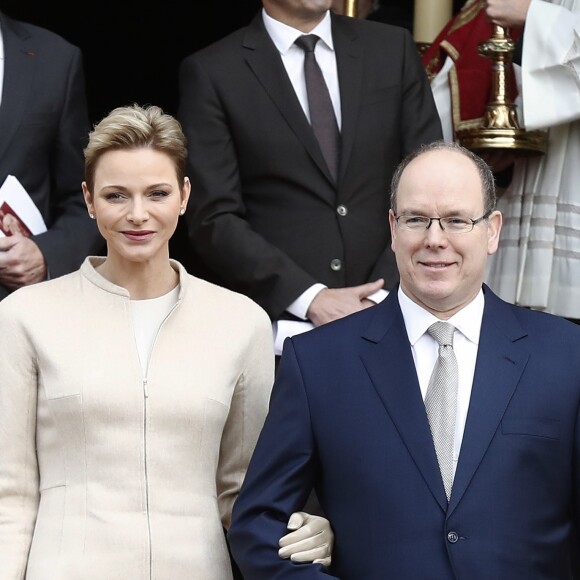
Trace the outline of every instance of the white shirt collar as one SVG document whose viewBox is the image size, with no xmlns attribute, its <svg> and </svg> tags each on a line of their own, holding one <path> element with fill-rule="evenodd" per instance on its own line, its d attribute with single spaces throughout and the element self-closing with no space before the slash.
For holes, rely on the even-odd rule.
<svg viewBox="0 0 580 580">
<path fill-rule="evenodd" d="M 296 39 L 304 33 L 275 19 L 268 15 L 264 8 L 262 10 L 263 19 L 266 30 L 280 53 L 285 54 L 293 46 Z M 327 46 L 330 50 L 334 50 L 331 27 L 331 22 L 330 11 L 327 11 L 323 19 L 309 34 L 316 34 Z"/>
<path fill-rule="evenodd" d="M 406 328 L 410 343 L 413 346 L 425 333 L 431 324 L 439 320 L 439 319 L 409 298 L 399 285 L 398 297 Z M 446 321 L 454 326 L 469 340 L 476 345 L 479 343 L 479 339 L 485 301 L 483 292 L 481 289 L 474 299 L 449 319 Z"/>
</svg>

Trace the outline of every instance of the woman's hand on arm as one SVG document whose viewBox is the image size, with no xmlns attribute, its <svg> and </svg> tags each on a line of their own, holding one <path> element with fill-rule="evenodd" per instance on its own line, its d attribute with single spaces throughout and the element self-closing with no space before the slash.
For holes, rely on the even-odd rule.
<svg viewBox="0 0 580 580">
<path fill-rule="evenodd" d="M 287 528 L 292 531 L 281 538 L 279 542 L 279 555 L 283 558 L 289 558 L 294 562 L 306 562 L 319 563 L 329 567 L 331 561 L 332 550 L 334 539 L 334 535 L 328 520 L 322 517 L 309 514 L 305 512 L 294 512 L 288 522 Z"/>
</svg>

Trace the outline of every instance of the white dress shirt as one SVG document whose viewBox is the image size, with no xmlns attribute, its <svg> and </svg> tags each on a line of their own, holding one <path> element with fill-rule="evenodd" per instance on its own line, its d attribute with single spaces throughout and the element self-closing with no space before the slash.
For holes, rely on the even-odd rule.
<svg viewBox="0 0 580 580">
<path fill-rule="evenodd" d="M 456 328 L 453 345 L 458 365 L 458 388 L 454 448 L 453 474 L 455 474 L 467 417 L 475 369 L 484 305 L 483 291 L 481 289 L 474 299 L 462 309 L 446 321 Z M 399 286 L 398 297 L 411 347 L 422 396 L 424 400 L 431 375 L 438 357 L 438 343 L 426 332 L 430 325 L 441 320 L 411 300 Z"/>
<path fill-rule="evenodd" d="M 287 73 L 306 116 L 310 120 L 305 78 L 304 71 L 304 50 L 294 44 L 295 40 L 304 33 L 298 30 L 272 18 L 263 10 L 263 17 L 265 28 L 279 52 Z M 331 28 L 330 12 L 327 12 L 322 21 L 308 34 L 314 34 L 320 37 L 315 48 L 315 56 L 323 75 L 330 94 L 339 129 L 341 125 L 340 95 L 336 59 L 333 42 Z"/>
</svg>

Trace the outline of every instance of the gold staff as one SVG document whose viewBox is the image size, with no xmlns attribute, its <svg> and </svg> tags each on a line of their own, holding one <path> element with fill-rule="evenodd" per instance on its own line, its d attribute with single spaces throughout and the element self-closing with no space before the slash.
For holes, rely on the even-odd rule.
<svg viewBox="0 0 580 580">
<path fill-rule="evenodd" d="M 358 11 L 358 0 L 344 0 L 344 15 L 352 17 L 357 17 Z"/>
</svg>

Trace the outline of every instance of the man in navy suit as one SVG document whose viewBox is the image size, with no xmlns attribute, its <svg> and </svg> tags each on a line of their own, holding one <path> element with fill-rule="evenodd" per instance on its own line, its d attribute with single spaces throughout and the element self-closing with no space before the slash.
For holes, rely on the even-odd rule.
<svg viewBox="0 0 580 580">
<path fill-rule="evenodd" d="M 496 251 L 503 217 L 496 209 L 493 176 L 485 162 L 455 143 L 438 142 L 422 148 L 403 161 L 393 178 L 389 219 L 393 247 L 400 275 L 400 285 L 380 304 L 286 341 L 268 416 L 234 511 L 229 541 L 246 580 L 335 577 L 344 580 L 493 580 L 567 580 L 574 578 L 572 561 L 580 546 L 574 531 L 580 523 L 580 327 L 558 317 L 510 305 L 493 294 L 482 282 L 487 256 Z M 451 487 L 448 500 L 424 401 L 440 347 L 426 330 L 440 320 L 452 325 L 454 355 L 457 361 L 455 418 L 450 434 Z M 277 541 L 291 512 L 301 506 L 313 487 L 333 527 L 336 540 L 330 569 L 318 564 L 305 565 L 279 559 Z"/>
<path fill-rule="evenodd" d="M 309 328 L 372 305 L 397 283 L 398 277 L 388 230 L 382 226 L 389 209 L 387 190 L 393 170 L 403 157 L 420 144 L 441 138 L 442 130 L 428 81 L 408 30 L 329 13 L 332 0 L 262 0 L 263 8 L 248 26 L 184 59 L 180 71 L 180 118 L 188 139 L 189 159 L 188 173 L 192 182 L 192 194 L 186 215 L 198 274 L 251 297 L 266 310 L 274 322 L 278 355 L 283 337 L 294 333 L 296 327 Z M 306 33 L 319 36 L 314 52 L 330 94 L 340 135 L 338 172 L 332 174 L 312 128 L 303 65 L 305 52 L 294 42 Z"/>
<path fill-rule="evenodd" d="M 103 242 L 95 225 L 88 216 L 82 195 L 81 185 L 84 175 L 83 149 L 90 129 L 81 51 L 63 38 L 45 29 L 13 19 L 0 12 L 0 42 L 4 56 L 0 62 L 0 186 L 8 175 L 14 175 L 29 194 L 47 226 L 47 232 L 31 237 L 16 235 L 0 238 L 0 300 L 16 288 L 68 273 L 78 268 L 86 255 L 103 251 Z"/>
</svg>

